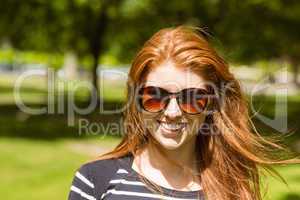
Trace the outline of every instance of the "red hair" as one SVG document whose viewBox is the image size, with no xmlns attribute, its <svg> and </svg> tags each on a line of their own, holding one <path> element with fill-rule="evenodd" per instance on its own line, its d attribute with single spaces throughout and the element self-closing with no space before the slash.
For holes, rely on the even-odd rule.
<svg viewBox="0 0 300 200">
<path fill-rule="evenodd" d="M 124 112 L 124 137 L 118 146 L 113 150 L 99 157 L 99 159 L 116 158 L 132 153 L 134 155 L 144 147 L 150 137 L 137 109 L 135 99 L 133 98 L 138 87 L 154 67 L 165 61 L 170 60 L 178 67 L 191 69 L 194 72 L 200 74 L 215 85 L 217 94 L 223 97 L 223 104 L 215 104 L 216 110 L 206 122 L 213 124 L 219 134 L 198 134 L 196 148 L 199 161 L 199 178 L 207 199 L 219 199 L 228 200 L 237 199 L 258 200 L 262 199 L 260 188 L 260 169 L 265 169 L 271 172 L 275 172 L 271 166 L 273 164 L 300 162 L 297 160 L 285 160 L 276 154 L 270 154 L 275 149 L 284 151 L 285 149 L 271 140 L 262 137 L 255 129 L 248 113 L 248 107 L 246 99 L 241 90 L 240 84 L 229 70 L 229 66 L 217 53 L 203 36 L 201 29 L 182 26 L 172 28 L 166 28 L 159 31 L 152 36 L 144 45 L 138 53 L 132 63 L 128 76 L 126 109 Z M 222 82 L 230 86 L 224 90 L 221 87 Z"/>
</svg>

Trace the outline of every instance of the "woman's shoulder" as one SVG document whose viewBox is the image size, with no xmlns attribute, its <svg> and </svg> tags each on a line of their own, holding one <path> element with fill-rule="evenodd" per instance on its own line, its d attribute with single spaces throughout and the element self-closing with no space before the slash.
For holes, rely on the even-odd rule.
<svg viewBox="0 0 300 200">
<path fill-rule="evenodd" d="M 112 158 L 102 159 L 90 161 L 81 165 L 77 170 L 76 174 L 80 174 L 86 177 L 87 177 L 97 183 L 98 182 L 105 179 L 108 175 L 109 176 L 115 172 L 120 166 L 124 166 L 125 163 L 129 166 L 131 158 L 131 154 L 129 155 L 128 155 L 116 158 Z"/>
<path fill-rule="evenodd" d="M 99 171 L 111 171 L 121 166 L 119 165 L 130 164 L 130 161 L 132 161 L 132 154 L 127 154 L 127 155 L 120 157 L 116 158 L 112 158 L 102 159 L 90 161 L 81 165 L 78 170 L 79 171 L 81 171 L 90 175 L 98 175 L 100 174 Z M 96 172 L 98 173 L 93 173 Z"/>
<path fill-rule="evenodd" d="M 82 164 L 77 170 L 87 174 L 91 174 L 93 171 L 97 171 L 105 169 L 111 169 L 115 166 L 116 162 L 121 158 L 109 158 L 107 159 L 102 159 L 90 161 L 87 162 Z"/>
<path fill-rule="evenodd" d="M 110 179 L 122 164 L 127 164 L 131 159 L 131 154 L 117 158 L 101 159 L 88 162 L 83 164 L 76 170 L 71 187 L 70 197 L 68 198 L 74 200 L 73 196 L 77 196 L 88 195 L 89 197 L 93 197 L 98 196 L 103 193 L 106 188 L 105 187 L 108 183 Z"/>
</svg>

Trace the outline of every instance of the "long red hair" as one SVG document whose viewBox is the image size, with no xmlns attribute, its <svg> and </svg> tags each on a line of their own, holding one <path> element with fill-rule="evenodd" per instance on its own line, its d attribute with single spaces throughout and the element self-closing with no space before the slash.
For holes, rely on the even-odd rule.
<svg viewBox="0 0 300 200">
<path fill-rule="evenodd" d="M 271 140 L 263 137 L 257 132 L 248 114 L 248 105 L 246 99 L 241 90 L 240 84 L 229 70 L 229 66 L 217 53 L 210 45 L 203 35 L 202 29 L 183 26 L 162 29 L 153 35 L 144 45 L 138 53 L 133 61 L 128 75 L 126 108 L 123 114 L 124 120 L 124 133 L 122 141 L 111 152 L 101 155 L 98 159 L 118 158 L 131 153 L 135 156 L 139 149 L 142 149 L 147 142 L 149 136 L 136 106 L 135 95 L 138 87 L 153 68 L 166 60 L 172 60 L 178 67 L 189 68 L 194 72 L 199 74 L 207 80 L 213 83 L 217 88 L 216 92 L 223 97 L 223 103 L 215 105 L 217 111 L 212 113 L 207 123 L 211 123 L 217 129 L 219 134 L 198 134 L 196 147 L 199 161 L 199 177 L 207 200 L 217 199 L 228 200 L 237 199 L 258 200 L 262 199 L 260 188 L 260 180 L 261 168 L 276 174 L 271 165 L 275 164 L 299 162 L 298 160 L 285 160 L 274 153 L 274 149 L 280 150 L 284 151 L 286 149 Z M 231 86 L 224 91 L 221 87 L 221 83 L 227 83 Z"/>
</svg>

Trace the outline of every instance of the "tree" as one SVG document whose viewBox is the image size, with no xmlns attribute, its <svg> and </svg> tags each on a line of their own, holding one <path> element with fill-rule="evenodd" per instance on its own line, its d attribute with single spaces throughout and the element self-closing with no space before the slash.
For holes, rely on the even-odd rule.
<svg viewBox="0 0 300 200">
<path fill-rule="evenodd" d="M 205 0 L 201 1 L 195 0 L 186 1 L 174 0 L 167 6 L 159 0 L 146 0 L 142 1 L 130 0 L 54 0 L 50 1 L 32 0 L 21 1 L 15 0 L 2 0 L 2 5 L 0 9 L 0 37 L 9 38 L 15 48 L 32 48 L 50 51 L 59 51 L 64 52 L 75 51 L 78 56 L 89 55 L 94 59 L 91 67 L 93 76 L 92 81 L 95 89 L 92 94 L 93 99 L 97 100 L 99 87 L 98 85 L 97 70 L 99 59 L 104 52 L 110 51 L 121 60 L 128 62 L 135 52 L 149 36 L 161 28 L 182 24 L 189 24 L 203 27 L 222 43 L 221 49 L 230 49 L 229 57 L 240 62 L 251 62 L 256 60 L 283 57 L 287 58 L 292 64 L 295 76 L 295 83 L 300 61 L 299 55 L 300 43 L 299 29 L 300 25 L 300 3 L 296 0 L 276 0 L 272 1 L 264 0 L 246 0 L 242 3 L 237 0 L 219 0 L 213 1 Z"/>
<path fill-rule="evenodd" d="M 119 0 L 104 0 L 100 1 L 92 0 L 55 0 L 51 1 L 29 0 L 25 1 L 9 0 L 2 0 L 0 27 L 0 38 L 9 38 L 14 48 L 23 49 L 33 49 L 47 51 L 59 51 L 63 52 L 74 51 L 80 56 L 85 55 L 91 55 L 93 59 L 92 70 L 92 82 L 94 86 L 91 97 L 94 101 L 98 101 L 98 92 L 99 88 L 98 83 L 97 69 L 100 55 L 108 47 L 104 38 L 109 34 L 108 29 L 108 25 L 114 18 L 118 18 L 116 11 L 123 1 Z"/>
<path fill-rule="evenodd" d="M 300 2 L 295 0 L 290 0 L 286 1 L 280 0 L 269 1 L 265 0 L 259 0 L 253 1 L 249 0 L 241 2 L 236 0 L 221 0 L 216 3 L 215 7 L 218 11 L 213 15 L 208 15 L 210 19 L 209 23 L 217 37 L 222 41 L 223 45 L 232 52 L 230 55 L 232 59 L 242 62 L 252 62 L 258 60 L 265 60 L 277 58 L 285 58 L 290 62 L 294 73 L 294 83 L 300 85 L 297 79 L 300 63 L 300 58 L 299 54 L 300 50 Z"/>
</svg>

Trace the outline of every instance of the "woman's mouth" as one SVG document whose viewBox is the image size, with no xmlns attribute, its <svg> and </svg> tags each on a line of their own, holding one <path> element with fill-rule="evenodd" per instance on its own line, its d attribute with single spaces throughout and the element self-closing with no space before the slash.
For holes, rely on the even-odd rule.
<svg viewBox="0 0 300 200">
<path fill-rule="evenodd" d="M 165 133 L 164 136 L 171 137 L 175 137 L 180 133 L 182 129 L 186 127 L 187 123 L 169 123 L 161 121 L 158 120 L 158 122 L 161 126 L 164 133 Z"/>
</svg>

